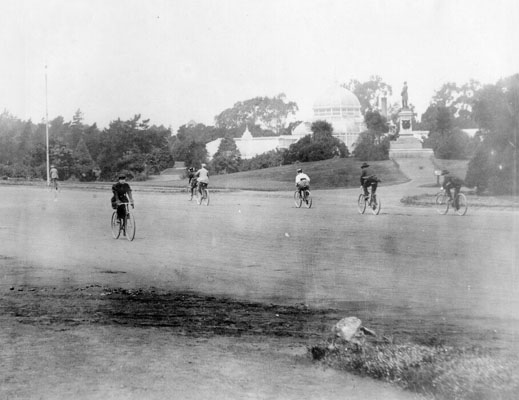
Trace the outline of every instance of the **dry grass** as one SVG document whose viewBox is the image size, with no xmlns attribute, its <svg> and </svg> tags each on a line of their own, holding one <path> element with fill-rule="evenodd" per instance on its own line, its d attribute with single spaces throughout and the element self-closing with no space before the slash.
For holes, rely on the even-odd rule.
<svg viewBox="0 0 519 400">
<path fill-rule="evenodd" d="M 326 364 L 339 369 L 397 384 L 406 389 L 439 399 L 475 400 L 492 399 L 511 400 L 516 398 L 519 391 L 519 359 L 505 358 L 477 348 L 461 349 L 443 345 L 431 346 L 410 343 L 398 344 L 388 340 L 330 347 L 328 343 L 312 348 L 312 354 Z"/>
</svg>

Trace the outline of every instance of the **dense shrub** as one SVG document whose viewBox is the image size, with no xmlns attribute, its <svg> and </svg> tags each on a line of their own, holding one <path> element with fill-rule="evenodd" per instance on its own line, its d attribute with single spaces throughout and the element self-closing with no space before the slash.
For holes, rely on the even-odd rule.
<svg viewBox="0 0 519 400">
<path fill-rule="evenodd" d="M 360 134 L 353 152 L 354 157 L 359 158 L 357 159 L 368 161 L 385 160 L 389 159 L 390 140 L 388 136 L 379 137 L 381 136 L 373 131 L 365 131 Z"/>
</svg>

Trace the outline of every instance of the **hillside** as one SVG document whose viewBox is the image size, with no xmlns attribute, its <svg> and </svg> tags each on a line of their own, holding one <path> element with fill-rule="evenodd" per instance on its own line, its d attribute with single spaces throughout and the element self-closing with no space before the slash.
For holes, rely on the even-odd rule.
<svg viewBox="0 0 519 400">
<path fill-rule="evenodd" d="M 311 177 L 311 188 L 316 189 L 326 189 L 356 187 L 360 185 L 359 181 L 361 161 L 351 158 L 341 159 L 337 158 L 323 161 L 293 164 L 276 167 L 230 174 L 210 176 L 210 187 L 220 189 L 276 191 L 281 190 L 292 190 L 297 168 L 301 168 Z M 369 162 L 374 172 L 382 181 L 382 185 L 388 185 L 406 182 L 407 178 L 392 160 Z M 183 188 L 187 186 L 187 179 L 166 181 L 163 175 L 160 182 L 160 186 Z M 139 182 L 138 186 L 157 185 L 157 181 L 151 180 L 147 182 Z"/>
</svg>

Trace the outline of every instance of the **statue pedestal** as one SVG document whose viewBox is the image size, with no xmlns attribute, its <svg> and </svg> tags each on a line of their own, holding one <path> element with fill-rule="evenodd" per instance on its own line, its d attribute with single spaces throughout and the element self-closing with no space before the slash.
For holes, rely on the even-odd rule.
<svg viewBox="0 0 519 400">
<path fill-rule="evenodd" d="M 433 149 L 426 149 L 422 148 L 422 141 L 414 135 L 412 127 L 412 121 L 414 114 L 410 109 L 405 108 L 400 111 L 398 115 L 398 119 L 400 130 L 398 140 L 391 142 L 389 153 L 390 158 L 411 158 L 428 157 L 433 155 Z"/>
<path fill-rule="evenodd" d="M 398 114 L 398 121 L 400 129 L 399 135 L 402 136 L 413 136 L 412 121 L 414 114 L 410 109 L 404 108 Z"/>
</svg>

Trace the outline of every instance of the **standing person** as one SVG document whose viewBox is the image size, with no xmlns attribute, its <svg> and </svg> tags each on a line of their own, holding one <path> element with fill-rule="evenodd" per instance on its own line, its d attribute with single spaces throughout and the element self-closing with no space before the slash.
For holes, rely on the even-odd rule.
<svg viewBox="0 0 519 400">
<path fill-rule="evenodd" d="M 441 174 L 444 177 L 442 186 L 445 190 L 448 196 L 450 201 L 452 201 L 453 197 L 451 193 L 451 188 L 455 189 L 454 190 L 454 201 L 453 205 L 456 210 L 460 209 L 459 208 L 458 199 L 458 195 L 460 191 L 462 184 L 463 186 L 464 181 L 458 177 L 452 174 L 447 170 L 443 170 Z"/>
<path fill-rule="evenodd" d="M 201 167 L 195 174 L 195 176 L 197 180 L 198 191 L 200 196 L 200 200 L 202 197 L 202 188 L 207 188 L 209 181 L 209 173 L 207 169 L 206 168 L 206 164 L 202 163 Z"/>
<path fill-rule="evenodd" d="M 407 107 L 408 109 L 408 89 L 407 82 L 404 82 L 404 85 L 401 92 L 402 100 L 402 108 L 406 109 Z"/>
<path fill-rule="evenodd" d="M 369 167 L 371 166 L 365 162 L 361 166 L 361 171 L 360 182 L 363 189 L 365 198 L 368 199 L 369 195 L 368 188 L 370 185 L 372 189 L 372 195 L 375 195 L 376 190 L 378 186 L 379 179 L 374 175 Z"/>
<path fill-rule="evenodd" d="M 112 202 L 112 208 L 117 209 L 118 218 L 120 222 L 123 221 L 126 213 L 125 207 L 123 203 L 128 203 L 129 201 L 133 209 L 134 203 L 132 195 L 132 191 L 130 185 L 126 181 L 126 176 L 121 174 L 118 178 L 118 182 L 113 185 L 112 188 L 113 196 L 111 200 Z"/>
<path fill-rule="evenodd" d="M 189 200 L 191 201 L 193 197 L 195 189 L 197 188 L 197 179 L 195 175 L 195 169 L 192 167 L 191 166 L 188 170 L 188 184 L 190 191 L 190 198 Z"/>
<path fill-rule="evenodd" d="M 310 179 L 308 175 L 304 173 L 302 169 L 301 168 L 297 169 L 297 173 L 295 179 L 295 185 L 300 195 L 302 190 L 309 190 L 310 186 Z"/>
<path fill-rule="evenodd" d="M 50 179 L 51 183 L 54 187 L 55 190 L 58 190 L 58 181 L 59 177 L 57 168 L 53 165 L 51 165 L 50 170 Z"/>
</svg>

